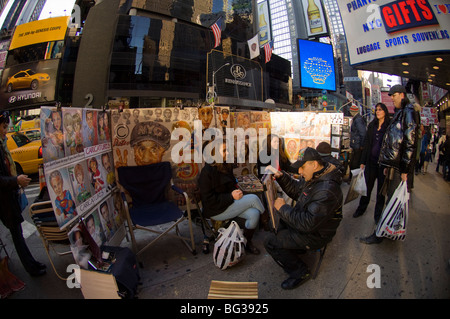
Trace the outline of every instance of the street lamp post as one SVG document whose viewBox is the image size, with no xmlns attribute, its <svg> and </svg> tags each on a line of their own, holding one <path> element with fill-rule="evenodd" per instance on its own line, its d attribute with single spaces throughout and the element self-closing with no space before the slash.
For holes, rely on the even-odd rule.
<svg viewBox="0 0 450 319">
<path fill-rule="evenodd" d="M 230 63 L 223 64 L 220 68 L 215 71 L 212 72 L 212 88 L 210 85 L 208 95 L 208 100 L 212 98 L 214 103 L 214 101 L 217 96 L 216 92 L 216 88 L 215 77 L 216 73 L 224 67 L 230 65 Z"/>
</svg>

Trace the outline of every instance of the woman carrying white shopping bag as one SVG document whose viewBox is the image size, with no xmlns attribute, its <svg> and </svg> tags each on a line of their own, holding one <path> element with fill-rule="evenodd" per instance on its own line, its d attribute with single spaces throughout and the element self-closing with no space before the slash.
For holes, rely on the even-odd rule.
<svg viewBox="0 0 450 319">
<path fill-rule="evenodd" d="M 419 115 L 414 109 L 414 107 L 406 96 L 406 89 L 401 85 L 393 85 L 389 92 L 396 109 L 392 120 L 385 133 L 381 147 L 379 159 L 379 165 L 385 166 L 384 172 L 386 177 L 385 179 L 388 204 L 402 181 L 406 183 L 408 174 L 411 170 L 417 146 L 416 139 L 417 132 L 420 119 Z M 366 244 L 377 244 L 382 242 L 384 237 L 377 237 L 376 230 L 369 236 L 359 240 Z"/>
<path fill-rule="evenodd" d="M 364 145 L 361 158 L 360 168 L 364 170 L 364 175 L 367 189 L 367 193 L 365 196 L 361 196 L 358 206 L 353 215 L 354 219 L 363 215 L 366 211 L 371 199 L 371 194 L 376 182 L 376 202 L 374 212 L 374 219 L 375 223 L 378 223 L 385 205 L 385 196 L 381 193 L 382 185 L 384 184 L 385 176 L 383 172 L 384 168 L 379 165 L 378 161 L 383 137 L 390 122 L 389 112 L 385 104 L 381 103 L 377 103 L 375 110 L 376 117 L 369 123 L 366 135 L 364 141 Z"/>
</svg>

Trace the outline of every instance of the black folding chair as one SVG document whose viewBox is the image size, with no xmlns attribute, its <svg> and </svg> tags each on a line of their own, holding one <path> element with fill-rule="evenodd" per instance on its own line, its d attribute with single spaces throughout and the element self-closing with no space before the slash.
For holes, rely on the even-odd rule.
<svg viewBox="0 0 450 319">
<path fill-rule="evenodd" d="M 192 225 L 189 196 L 184 192 L 173 184 L 171 167 L 168 161 L 159 163 L 141 166 L 135 166 L 121 167 L 117 168 L 119 183 L 125 189 L 131 198 L 131 203 L 128 203 L 127 199 L 124 193 L 122 195 L 124 200 L 126 217 L 134 252 L 135 252 L 137 257 L 158 240 L 165 235 L 174 236 L 182 241 L 193 254 L 196 254 Z M 144 230 L 159 234 L 143 248 L 138 251 L 136 240 L 134 233 L 135 230 Z M 187 209 L 185 213 L 174 203 L 166 199 L 166 193 L 169 183 L 172 190 L 184 196 L 186 200 Z M 188 221 L 190 236 L 189 238 L 181 236 L 179 229 L 179 224 L 185 220 Z M 169 224 L 169 227 L 163 231 L 156 229 L 155 225 Z M 175 234 L 169 232 L 175 228 Z"/>
</svg>

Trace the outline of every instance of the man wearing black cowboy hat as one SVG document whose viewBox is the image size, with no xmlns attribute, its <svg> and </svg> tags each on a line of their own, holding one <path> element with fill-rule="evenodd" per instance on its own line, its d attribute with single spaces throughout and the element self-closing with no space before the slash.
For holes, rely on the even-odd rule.
<svg viewBox="0 0 450 319">
<path fill-rule="evenodd" d="M 314 149 L 309 147 L 299 151 L 297 160 L 292 166 L 301 176 L 300 180 L 296 180 L 284 171 L 275 173 L 275 178 L 285 193 L 290 197 L 298 201 L 294 207 L 286 204 L 282 198 L 277 198 L 274 205 L 280 216 L 280 223 L 276 234 L 270 233 L 265 242 L 265 248 L 275 261 L 287 272 L 289 277 L 280 285 L 284 289 L 293 289 L 302 284 L 310 278 L 310 273 L 307 266 L 298 256 L 298 251 L 316 250 L 325 246 L 334 236 L 342 218 L 342 208 L 343 196 L 340 186 L 342 182 L 342 175 L 334 165 L 323 161 L 319 153 Z"/>
</svg>

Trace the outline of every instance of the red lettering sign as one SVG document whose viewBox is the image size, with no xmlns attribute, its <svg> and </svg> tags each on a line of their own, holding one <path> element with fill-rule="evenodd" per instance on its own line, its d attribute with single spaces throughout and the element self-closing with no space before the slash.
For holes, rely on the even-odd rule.
<svg viewBox="0 0 450 319">
<path fill-rule="evenodd" d="M 380 6 L 381 15 L 385 26 L 386 32 L 389 33 L 397 32 L 403 30 L 425 26 L 434 25 L 439 24 L 430 4 L 429 4 L 427 0 L 400 0 Z"/>
</svg>

